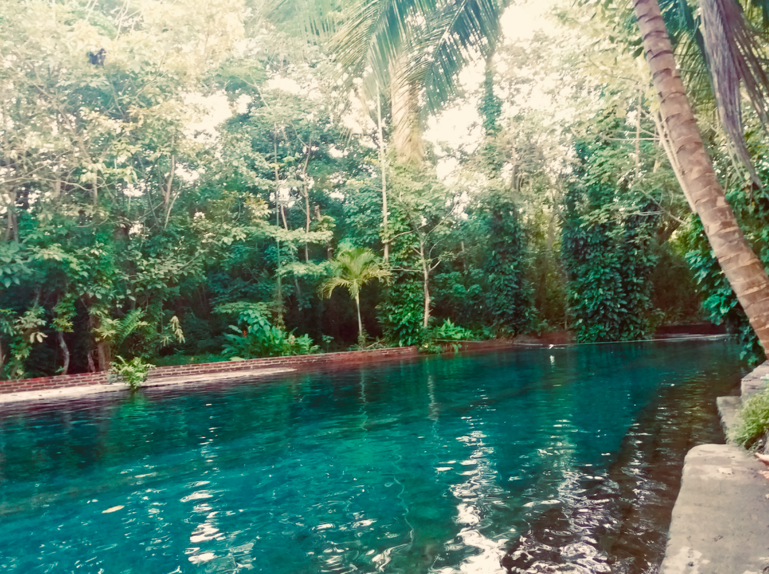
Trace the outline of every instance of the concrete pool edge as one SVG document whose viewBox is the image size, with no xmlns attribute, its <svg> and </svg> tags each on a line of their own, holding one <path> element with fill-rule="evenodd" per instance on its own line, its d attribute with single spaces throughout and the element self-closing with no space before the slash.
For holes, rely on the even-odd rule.
<svg viewBox="0 0 769 574">
<path fill-rule="evenodd" d="M 757 574 L 769 572 L 769 478 L 765 473 L 769 468 L 752 457 L 742 448 L 731 444 L 721 445 L 700 445 L 690 450 L 685 460 L 681 487 L 673 509 L 666 553 L 659 570 L 659 574 Z M 769 361 L 743 377 L 741 387 L 742 397 L 722 397 L 718 399 L 718 409 L 726 429 L 734 423 L 742 399 L 767 386 L 765 376 L 769 374 Z"/>
</svg>

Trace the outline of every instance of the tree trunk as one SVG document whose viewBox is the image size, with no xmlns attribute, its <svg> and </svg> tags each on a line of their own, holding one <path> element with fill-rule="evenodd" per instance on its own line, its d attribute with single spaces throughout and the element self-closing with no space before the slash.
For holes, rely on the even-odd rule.
<svg viewBox="0 0 769 574">
<path fill-rule="evenodd" d="M 678 182 L 693 213 L 696 213 L 693 202 L 676 155 L 673 150 L 670 137 L 665 126 L 657 113 L 650 114 L 659 134 L 661 143 Z"/>
<path fill-rule="evenodd" d="M 428 263 L 425 258 L 424 240 L 420 237 L 419 239 L 420 243 L 420 252 L 423 274 L 423 287 L 424 301 L 423 324 L 424 329 L 428 327 L 430 316 L 430 306 L 431 302 L 429 288 L 429 280 L 430 270 L 428 266 Z"/>
<path fill-rule="evenodd" d="M 306 216 L 306 233 L 310 234 L 311 224 L 310 204 L 309 199 L 309 191 L 306 184 L 304 186 L 304 193 Z M 308 242 L 305 242 L 304 246 L 305 256 L 305 262 L 309 264 L 309 251 Z"/>
<path fill-rule="evenodd" d="M 389 247 L 388 214 L 386 177 L 386 153 L 383 132 L 383 126 L 381 110 L 381 95 L 377 94 L 377 101 L 378 129 L 379 147 L 380 165 L 382 184 L 382 205 L 383 227 L 384 260 L 386 264 L 389 262 Z"/>
<path fill-rule="evenodd" d="M 305 200 L 306 222 L 306 233 L 310 234 L 311 224 L 311 219 L 309 195 L 309 189 L 307 181 L 307 171 L 310 158 L 312 154 L 312 139 L 310 139 L 307 145 L 307 152 L 303 168 L 302 169 L 301 175 L 303 183 L 302 192 Z M 304 242 L 305 262 L 309 264 L 309 246 L 308 242 Z"/>
<path fill-rule="evenodd" d="M 60 374 L 64 375 L 68 374 L 69 365 L 70 361 L 70 353 L 63 334 L 60 330 L 57 334 L 59 345 L 62 351 L 63 363 L 62 370 Z"/>
<path fill-rule="evenodd" d="M 636 112 L 637 116 L 636 121 L 636 130 L 635 153 L 635 172 L 634 183 L 637 182 L 640 176 L 641 160 L 641 139 L 642 117 L 643 91 L 639 90 L 638 100 L 638 104 Z"/>
<path fill-rule="evenodd" d="M 110 344 L 106 341 L 97 341 L 97 354 L 99 365 L 99 371 L 109 371 L 111 364 L 111 351 Z"/>
<path fill-rule="evenodd" d="M 18 242 L 19 238 L 18 233 L 18 228 L 16 224 L 15 207 L 17 196 L 17 192 L 14 190 L 8 191 L 7 200 L 6 215 L 6 226 L 5 241 L 14 241 Z"/>
<path fill-rule="evenodd" d="M 96 347 L 95 351 L 96 357 L 96 364 L 91 367 L 96 371 L 104 371 L 109 370 L 111 363 L 111 351 L 109 342 L 101 340 L 103 341 L 96 341 Z M 95 314 L 89 314 L 89 325 L 91 329 L 91 333 L 95 335 L 96 329 L 100 328 L 100 320 Z"/>
<path fill-rule="evenodd" d="M 333 248 L 331 242 L 327 240 L 326 245 L 327 259 L 330 260 L 333 258 Z M 318 222 L 322 221 L 321 220 L 321 214 L 319 205 L 315 204 L 315 217 Z"/>
<path fill-rule="evenodd" d="M 365 340 L 363 332 L 363 328 L 362 323 L 360 307 L 359 294 L 355 296 L 357 312 L 358 326 L 359 331 L 358 336 L 358 343 L 361 347 L 365 344 Z"/>
<path fill-rule="evenodd" d="M 175 155 L 171 154 L 170 170 L 164 196 L 164 209 L 165 213 L 164 222 L 164 229 L 167 228 L 172 208 L 176 198 L 172 198 L 173 186 L 173 182 L 175 175 L 176 160 Z"/>
<path fill-rule="evenodd" d="M 424 152 L 419 114 L 420 110 L 419 101 L 419 86 L 407 80 L 405 76 L 405 72 L 407 65 L 407 54 L 403 53 L 395 59 L 391 69 L 391 96 L 392 118 L 392 141 L 396 153 L 397 161 L 402 164 L 410 164 L 418 167 L 422 165 L 424 157 Z"/>
<path fill-rule="evenodd" d="M 634 0 L 634 10 L 639 26 L 646 56 L 660 101 L 661 115 L 671 137 L 673 150 L 677 158 L 694 207 L 702 222 L 713 251 L 733 289 L 764 349 L 769 351 L 769 279 L 763 266 L 747 242 L 728 203 L 703 143 L 681 79 L 676 68 L 673 50 L 657 0 Z"/>
</svg>

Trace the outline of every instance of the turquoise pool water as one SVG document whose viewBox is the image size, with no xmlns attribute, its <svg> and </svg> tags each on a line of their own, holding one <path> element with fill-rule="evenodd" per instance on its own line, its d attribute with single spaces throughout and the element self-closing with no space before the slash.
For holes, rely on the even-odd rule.
<svg viewBox="0 0 769 574">
<path fill-rule="evenodd" d="M 412 573 L 598 572 L 648 573 L 660 558 L 684 453 L 698 443 L 722 440 L 715 412 L 715 397 L 733 391 L 743 371 L 734 346 L 721 342 L 608 345 L 442 357 L 234 385 L 215 383 L 193 389 L 150 389 L 109 398 L 4 406 L 0 418 L 0 573 L 141 573 L 260 572 L 276 574 L 367 572 Z"/>
</svg>

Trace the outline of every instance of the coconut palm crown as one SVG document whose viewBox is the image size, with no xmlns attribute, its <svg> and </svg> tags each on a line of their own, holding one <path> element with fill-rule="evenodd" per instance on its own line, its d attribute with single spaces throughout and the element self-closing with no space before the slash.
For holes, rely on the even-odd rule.
<svg viewBox="0 0 769 574">
<path fill-rule="evenodd" d="M 420 114 L 423 109 L 434 111 L 458 90 L 457 77 L 462 68 L 480 54 L 485 55 L 492 49 L 500 34 L 500 16 L 509 0 L 352 0 L 345 8 L 345 22 L 337 31 L 332 42 L 334 55 L 351 82 L 355 78 L 364 78 L 368 95 L 378 97 L 381 90 L 389 91 L 391 108 L 392 142 L 399 162 L 420 165 L 424 156 Z"/>
</svg>

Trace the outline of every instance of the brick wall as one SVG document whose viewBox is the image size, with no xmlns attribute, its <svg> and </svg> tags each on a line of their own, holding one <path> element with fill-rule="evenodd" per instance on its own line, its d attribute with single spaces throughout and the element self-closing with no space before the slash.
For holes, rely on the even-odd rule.
<svg viewBox="0 0 769 574">
<path fill-rule="evenodd" d="M 83 374 L 48 377 L 43 377 L 28 379 L 4 381 L 0 381 L 0 394 L 7 393 L 29 391 L 34 391 L 67 387 L 99 384 L 103 384 L 107 383 L 107 377 L 106 373 L 87 373 Z"/>
<path fill-rule="evenodd" d="M 290 368 L 298 370 L 310 370 L 318 368 L 344 368 L 358 364 L 418 357 L 417 349 L 412 347 L 321 354 L 290 357 L 276 357 L 224 362 L 159 367 L 151 369 L 149 376 L 150 380 L 162 380 L 162 378 L 238 372 L 245 372 L 266 368 Z M 0 381 L 0 394 L 88 385 L 107 384 L 107 373 L 86 373 L 82 374 L 48 377 L 10 381 Z M 511 341 L 485 341 L 463 343 L 462 351 L 476 351 L 500 349 L 513 346 Z M 446 349 L 452 351 L 450 346 Z"/>
<path fill-rule="evenodd" d="M 159 367 L 151 369 L 149 379 L 156 380 L 171 377 L 224 373 L 282 367 L 302 370 L 320 367 L 352 365 L 377 361 L 383 361 L 417 356 L 417 350 L 413 347 L 393 348 L 369 351 L 361 351 L 287 357 L 266 358 L 237 361 Z M 107 384 L 107 373 L 86 373 L 82 374 L 0 381 L 0 394 L 18 392 L 43 390 L 88 385 Z"/>
</svg>

